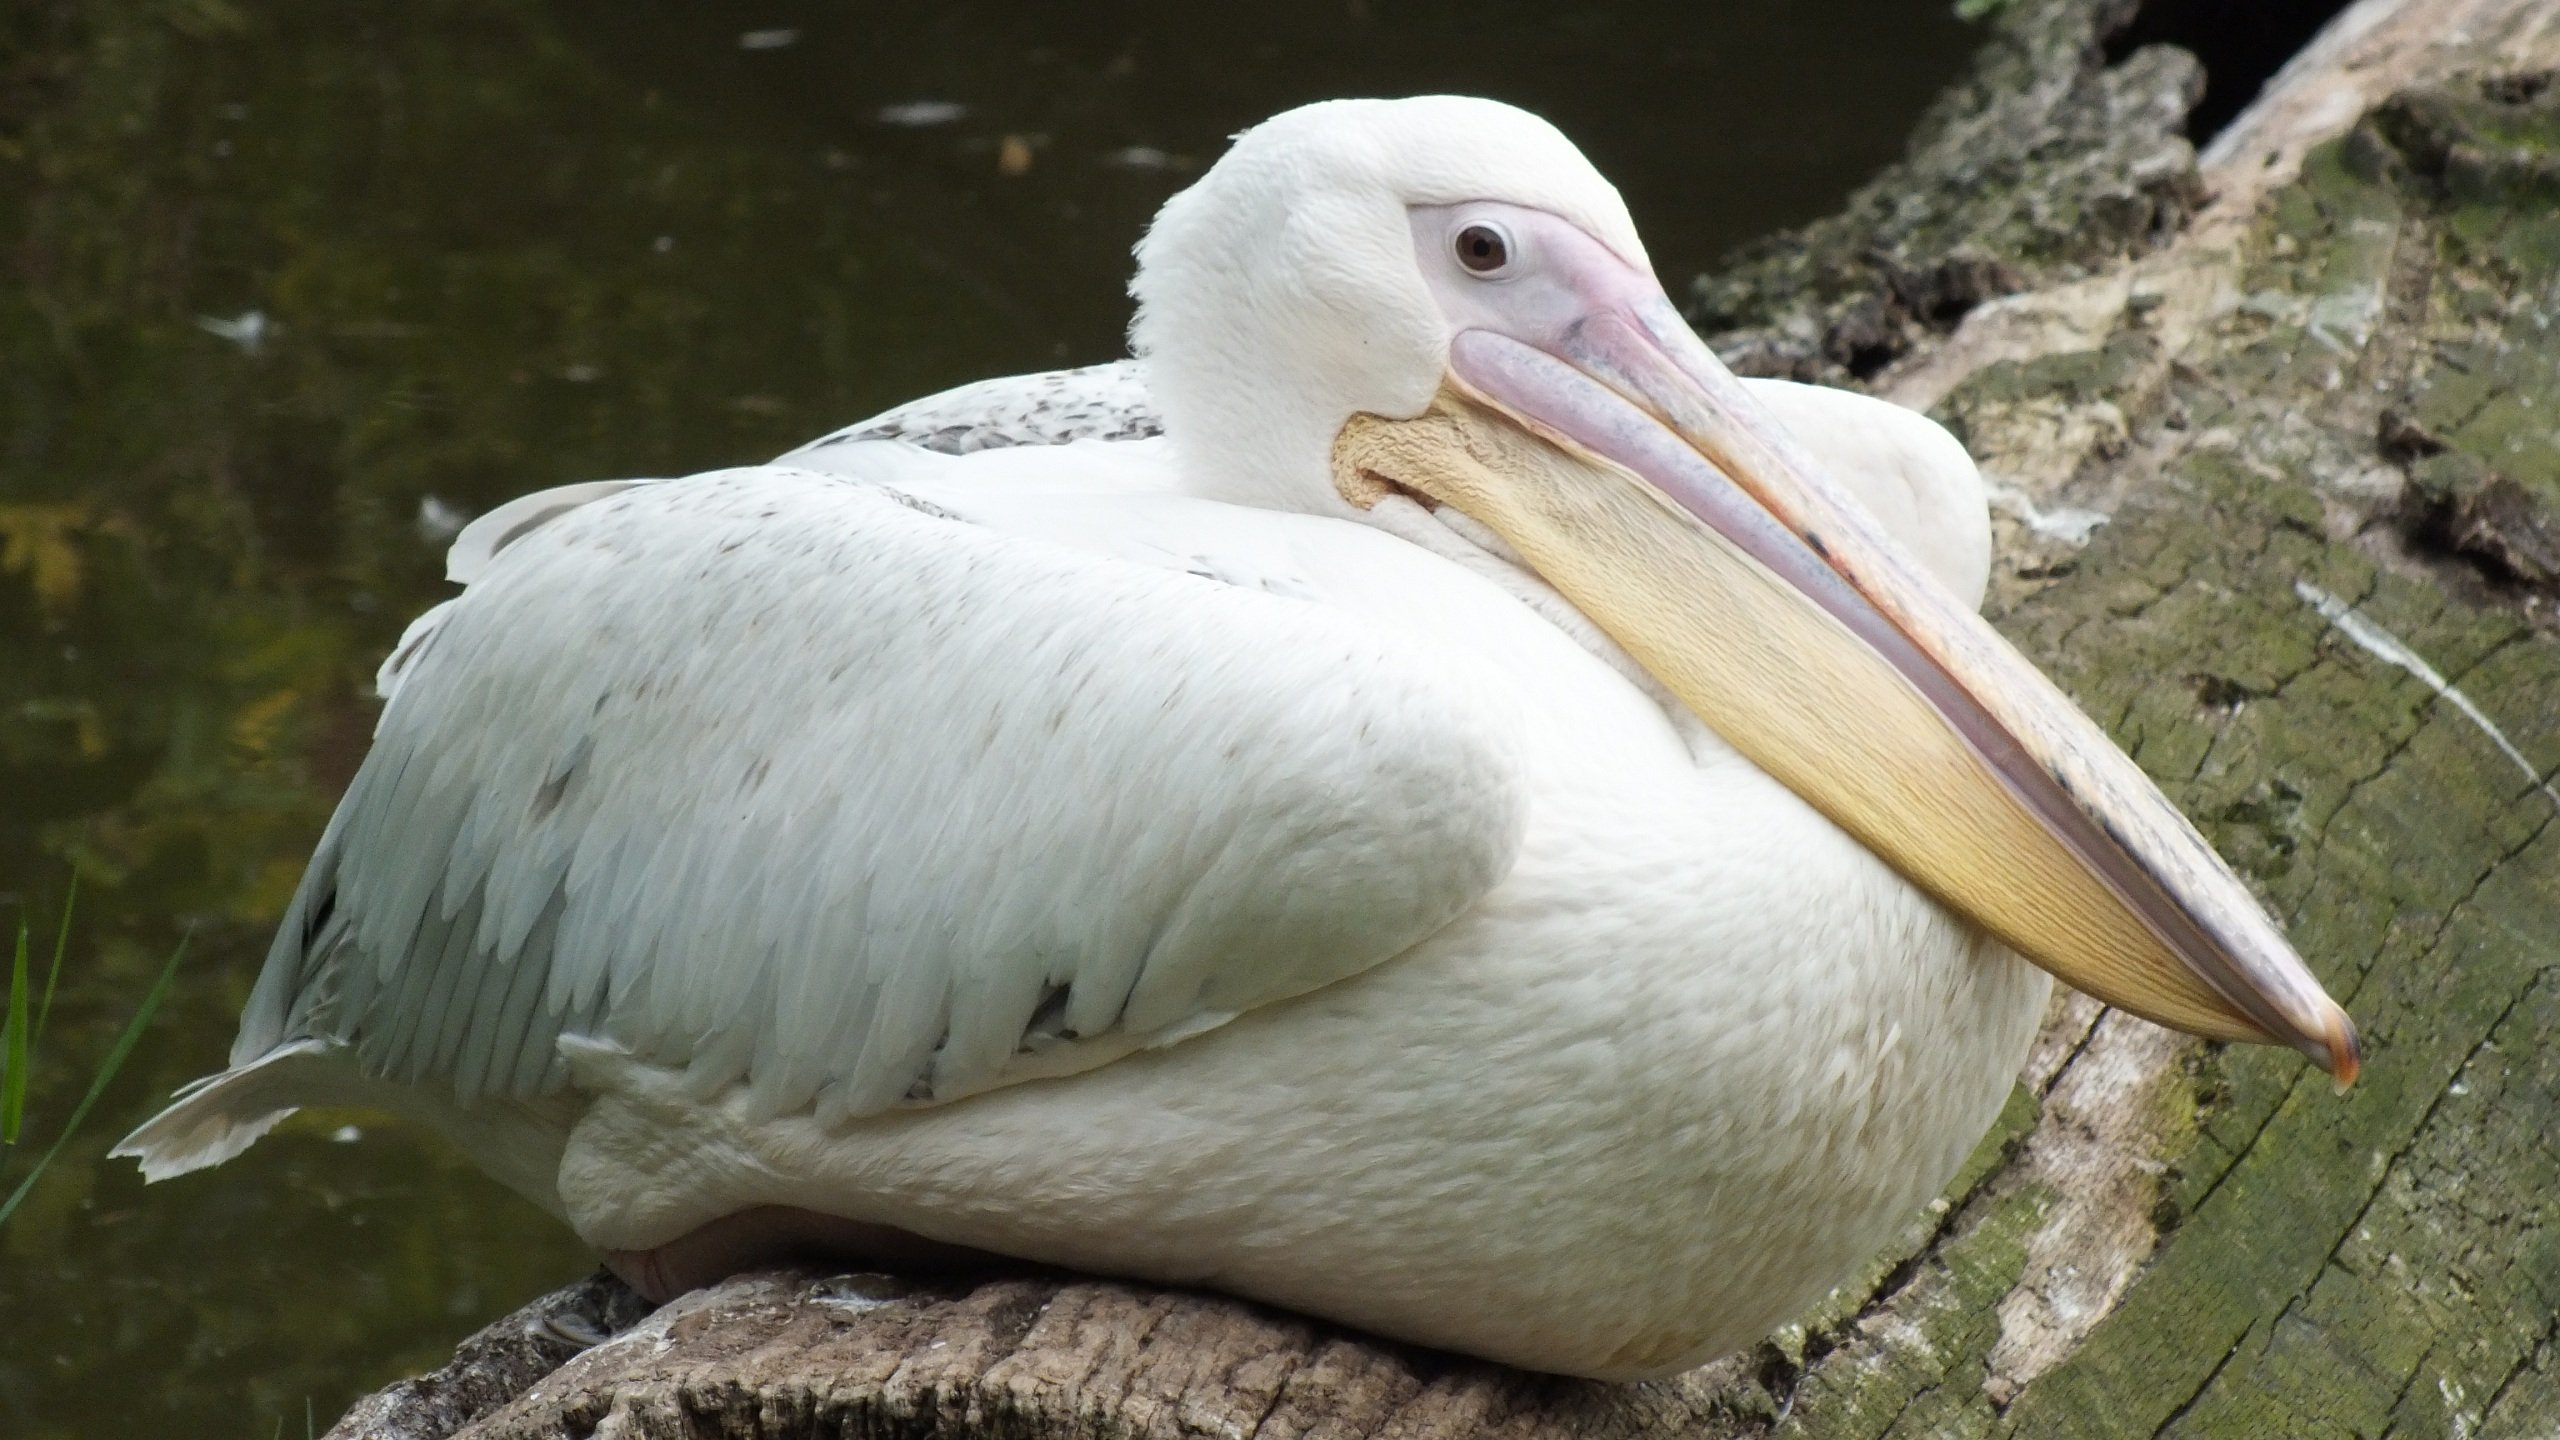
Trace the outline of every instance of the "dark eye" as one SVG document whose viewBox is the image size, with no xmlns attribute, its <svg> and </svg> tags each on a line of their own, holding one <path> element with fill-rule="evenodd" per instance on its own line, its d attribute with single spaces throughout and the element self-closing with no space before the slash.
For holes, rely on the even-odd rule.
<svg viewBox="0 0 2560 1440">
<path fill-rule="evenodd" d="M 1454 251 L 1459 262 L 1469 271 L 1479 275 L 1493 275 L 1507 267 L 1510 257 L 1509 239 L 1501 229 L 1491 225 L 1478 223 L 1467 226 L 1458 232 L 1454 239 Z"/>
</svg>

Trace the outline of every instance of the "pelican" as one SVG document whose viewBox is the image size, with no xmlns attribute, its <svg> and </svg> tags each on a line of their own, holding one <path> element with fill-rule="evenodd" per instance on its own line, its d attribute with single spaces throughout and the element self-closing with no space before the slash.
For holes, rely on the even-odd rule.
<svg viewBox="0 0 2560 1440">
<path fill-rule="evenodd" d="M 1753 1341 L 1819 1296 L 1946 1182 L 2005 1101 L 2056 975 L 2114 1005 L 2204 1035 L 2293 1045 L 2345 1082 L 2358 1065 L 2355 1032 L 2232 873 L 2120 751 L 1975 614 L 1990 565 L 1982 482 L 1957 442 L 1926 420 L 1859 395 L 1732 377 L 1678 320 L 1615 189 L 1546 121 L 1483 99 L 1317 103 L 1256 126 L 1160 213 L 1138 247 L 1131 362 L 981 385 L 915 403 L 759 467 L 543 492 L 475 521 L 451 554 L 463 593 L 416 621 L 384 668 L 377 735 L 283 919 L 230 1058 L 122 1144 L 155 1180 L 231 1158 L 296 1106 L 363 1105 L 413 1116 L 563 1220 L 653 1298 L 797 1249 L 877 1262 L 988 1254 L 1244 1295 L 1388 1336 L 1552 1372 L 1621 1379 L 1672 1373 Z"/>
</svg>

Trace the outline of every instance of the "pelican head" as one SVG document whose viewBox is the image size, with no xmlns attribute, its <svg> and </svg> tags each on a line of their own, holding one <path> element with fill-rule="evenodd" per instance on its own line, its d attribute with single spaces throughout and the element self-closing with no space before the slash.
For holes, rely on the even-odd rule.
<svg viewBox="0 0 2560 1440">
<path fill-rule="evenodd" d="M 2356 1033 L 2238 879 L 2121 750 L 1964 603 L 1905 553 L 1694 337 L 1662 291 L 1617 191 L 1546 121 L 1489 100 L 1431 97 L 1309 105 L 1249 130 L 1197 184 L 1168 203 L 1140 248 L 1134 340 L 1175 446 L 1222 499 L 1346 516 L 1418 506 L 1559 592 L 1720 735 L 1929 893 L 2068 983 L 2149 1019 L 2203 1035 L 2293 1045 L 2346 1083 L 2359 1065 Z"/>
</svg>

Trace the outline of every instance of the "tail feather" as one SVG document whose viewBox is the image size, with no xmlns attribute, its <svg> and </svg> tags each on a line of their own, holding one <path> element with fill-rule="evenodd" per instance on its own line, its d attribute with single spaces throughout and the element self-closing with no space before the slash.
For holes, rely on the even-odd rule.
<svg viewBox="0 0 2560 1440">
<path fill-rule="evenodd" d="M 305 1106 L 352 1107 L 379 1111 L 444 1135 L 489 1174 L 554 1215 L 566 1217 L 556 1183 L 562 1152 L 582 1102 L 568 1094 L 529 1099 L 491 1097 L 472 1107 L 455 1104 L 449 1091 L 390 1082 L 363 1074 L 352 1047 L 341 1041 L 307 1036 L 285 1042 L 257 1058 L 184 1086 L 166 1108 L 121 1140 L 111 1154 L 136 1159 L 147 1182 L 167 1179 L 225 1162 L 240 1154 L 297 1109 Z"/>
<path fill-rule="evenodd" d="M 137 1159 L 146 1181 L 156 1182 L 227 1161 L 242 1152 L 300 1106 L 326 1100 L 328 1079 L 342 1069 L 331 1057 L 339 1044 L 314 1037 L 292 1041 L 253 1061 L 192 1082 L 179 1090 L 170 1105 L 122 1139 L 110 1154 Z"/>
</svg>

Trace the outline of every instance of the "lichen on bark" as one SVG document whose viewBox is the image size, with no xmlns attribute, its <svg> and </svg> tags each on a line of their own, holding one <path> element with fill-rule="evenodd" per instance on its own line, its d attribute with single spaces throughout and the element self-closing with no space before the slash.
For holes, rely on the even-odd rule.
<svg viewBox="0 0 2560 1440">
<path fill-rule="evenodd" d="M 2551 75 L 2510 76 L 2470 93 L 2436 91 L 2398 97 L 2343 149 L 2340 162 L 2370 180 L 2426 194 L 2445 212 L 2440 243 L 2445 264 L 2472 273 L 2474 282 L 2444 298 L 2423 376 L 2386 422 L 2385 450 L 2407 468 L 2411 486 L 2402 511 L 2421 541 L 2476 560 L 2491 577 L 2544 600 L 2560 590 L 2560 419 L 2551 408 L 2560 391 L 2560 301 L 2548 278 L 2560 269 L 2560 110 L 2550 104 Z"/>
<path fill-rule="evenodd" d="M 2132 421 L 2115 447 L 2092 451 L 2047 499 L 2123 500 L 2092 543 L 2005 617 L 2007 630 L 2108 726 L 2268 894 L 2306 955 L 2357 1015 L 2370 1044 L 2366 1080 L 2342 1097 L 2288 1055 L 2207 1049 L 2167 1076 L 2160 1100 L 2183 1112 L 2154 1133 L 2158 1252 L 2067 1359 L 2021 1386 L 2004 1412 L 1947 1412 L 1927 1434 L 2548 1434 L 2550 1353 L 2560 1249 L 2546 1238 L 2560 1168 L 2545 1136 L 2560 1071 L 2532 1041 L 2560 1004 L 2544 974 L 2560 878 L 2549 770 L 2560 758 L 2560 658 L 2532 593 L 2500 566 L 2435 552 L 2398 491 L 2394 466 L 2469 454 L 2489 473 L 2537 473 L 2554 433 L 2460 418 L 2560 406 L 2545 347 L 2518 343 L 2560 292 L 2547 215 L 2509 187 L 2449 184 L 2440 156 L 2496 149 L 2501 173 L 2535 176 L 2560 99 L 2539 83 L 2501 76 L 2402 95 L 2308 161 L 2298 182 L 2276 195 L 2242 257 L 2236 301 L 2170 364 L 2120 363 L 2141 313 L 2097 351 L 1987 369 L 1946 398 L 1950 414 L 1994 429 L 2036 404 L 2111 404 Z M 1802 1434 L 1887 1434 L 1805 1411 Z M 1964 1391 L 1988 1358 L 1949 1362 L 1943 1388 Z M 2414 458 L 2408 420 L 2385 416 L 2447 416 Z M 1941 1255 L 2015 1241 L 1951 1235 Z"/>
<path fill-rule="evenodd" d="M 2111 65 L 2103 43 L 2132 20 L 2137 0 L 2021 0 L 1999 9 L 1969 74 L 1935 103 L 1914 133 L 1905 158 L 1862 188 L 1833 216 L 1753 244 L 1690 287 L 1685 312 L 1739 371 L 1840 384 L 1865 379 L 1989 298 L 2075 276 L 2163 244 L 2201 200 L 2193 148 L 2180 127 L 2201 93 L 2202 72 L 2191 55 L 2171 47 L 2147 47 Z"/>
</svg>

